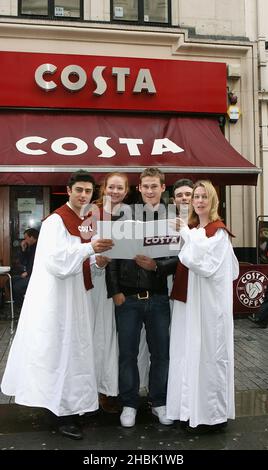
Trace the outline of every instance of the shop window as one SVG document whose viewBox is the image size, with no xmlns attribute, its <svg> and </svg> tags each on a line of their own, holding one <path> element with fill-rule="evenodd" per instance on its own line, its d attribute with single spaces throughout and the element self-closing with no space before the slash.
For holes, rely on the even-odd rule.
<svg viewBox="0 0 268 470">
<path fill-rule="evenodd" d="M 171 0 L 111 0 L 111 17 L 113 22 L 135 22 L 139 24 L 154 24 L 169 25 L 171 16 Z"/>
<path fill-rule="evenodd" d="M 83 4 L 82 0 L 19 0 L 18 10 L 19 12 L 19 16 L 24 16 L 41 17 L 51 19 L 82 19 L 82 10 Z"/>
<path fill-rule="evenodd" d="M 24 186 L 26 187 L 19 186 L 11 187 L 10 192 L 10 230 L 11 252 L 11 264 L 14 269 L 15 262 L 20 245 L 20 243 L 23 238 L 25 229 L 34 228 L 40 231 L 41 223 L 45 215 L 44 210 L 44 202 L 43 187 Z"/>
</svg>

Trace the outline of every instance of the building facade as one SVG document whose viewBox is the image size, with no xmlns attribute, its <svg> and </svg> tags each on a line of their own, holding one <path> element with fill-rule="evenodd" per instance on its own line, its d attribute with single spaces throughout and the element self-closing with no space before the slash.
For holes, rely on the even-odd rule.
<svg viewBox="0 0 268 470">
<path fill-rule="evenodd" d="M 256 254 L 256 217 L 268 213 L 268 203 L 263 194 L 268 175 L 268 115 L 267 28 L 265 24 L 266 1 L 236 0 L 235 5 L 230 0 L 170 0 L 162 1 L 128 0 L 122 1 L 98 0 L 2 0 L 0 7 L 0 53 L 1 61 L 0 114 L 2 133 L 0 150 L 0 262 L 5 265 L 10 264 L 12 253 L 27 226 L 37 224 L 60 200 L 60 194 L 70 172 L 81 167 L 89 169 L 101 181 L 102 174 L 115 168 L 128 172 L 133 185 L 137 184 L 139 172 L 146 166 L 161 166 L 167 175 L 169 186 L 181 176 L 210 178 L 217 185 L 221 200 L 221 212 L 227 224 L 236 235 L 234 245 L 241 260 L 254 262 Z"/>
</svg>

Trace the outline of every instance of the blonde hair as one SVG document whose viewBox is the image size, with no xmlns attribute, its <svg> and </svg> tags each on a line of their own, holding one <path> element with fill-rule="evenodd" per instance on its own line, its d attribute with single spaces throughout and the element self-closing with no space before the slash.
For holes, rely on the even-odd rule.
<svg viewBox="0 0 268 470">
<path fill-rule="evenodd" d="M 194 184 L 193 189 L 191 200 L 192 201 L 194 197 L 195 190 L 199 187 L 203 187 L 205 189 L 208 199 L 209 204 L 210 202 L 210 208 L 208 217 L 210 222 L 213 222 L 217 220 L 221 220 L 221 219 L 218 213 L 219 199 L 215 188 L 209 180 L 199 180 Z M 194 209 L 194 208 L 191 202 L 189 209 L 189 225 L 197 225 L 199 222 L 199 218 Z"/>
<path fill-rule="evenodd" d="M 98 206 L 102 206 L 103 204 L 103 198 L 105 194 L 105 189 L 107 188 L 108 182 L 111 177 L 116 176 L 120 177 L 124 180 L 126 193 L 128 193 L 129 189 L 128 177 L 127 176 L 125 173 L 116 172 L 112 172 L 107 174 L 106 174 L 102 183 L 99 190 L 99 196 L 95 203 Z"/>
</svg>

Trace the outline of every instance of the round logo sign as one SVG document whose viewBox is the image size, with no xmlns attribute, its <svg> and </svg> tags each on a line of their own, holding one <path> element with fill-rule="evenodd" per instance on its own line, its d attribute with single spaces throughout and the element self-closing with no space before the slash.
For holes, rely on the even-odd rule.
<svg viewBox="0 0 268 470">
<path fill-rule="evenodd" d="M 268 282 L 267 276 L 261 272 L 254 270 L 245 272 L 239 279 L 237 283 L 236 290 L 237 297 L 241 304 L 247 307 L 254 308 L 258 308 L 263 302 L 264 295 L 265 291 L 265 287 Z"/>
</svg>

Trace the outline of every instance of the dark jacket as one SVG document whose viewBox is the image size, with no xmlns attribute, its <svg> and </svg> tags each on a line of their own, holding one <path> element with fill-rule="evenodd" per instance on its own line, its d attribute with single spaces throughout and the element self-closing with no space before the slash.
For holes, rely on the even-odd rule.
<svg viewBox="0 0 268 470">
<path fill-rule="evenodd" d="M 159 258 L 155 259 L 157 266 L 157 271 L 148 271 L 138 266 L 134 260 L 125 259 L 123 260 L 114 260 L 106 267 L 106 280 L 108 297 L 111 297 L 116 294 L 121 293 L 125 295 L 130 295 L 147 290 L 151 293 L 162 294 L 168 294 L 167 281 L 167 276 L 175 273 L 178 258 L 176 256 L 172 257 Z M 162 202 L 158 210 L 153 212 L 153 211 L 148 210 L 144 204 L 134 205 L 132 207 L 133 220 L 149 221 L 150 220 L 158 220 L 167 218 L 167 208 Z"/>
<path fill-rule="evenodd" d="M 25 251 L 21 251 L 19 255 L 19 259 L 20 263 L 23 268 L 23 270 L 27 272 L 28 276 L 30 277 L 32 272 L 35 254 L 37 243 L 35 243 L 32 245 L 27 247 Z"/>
</svg>

